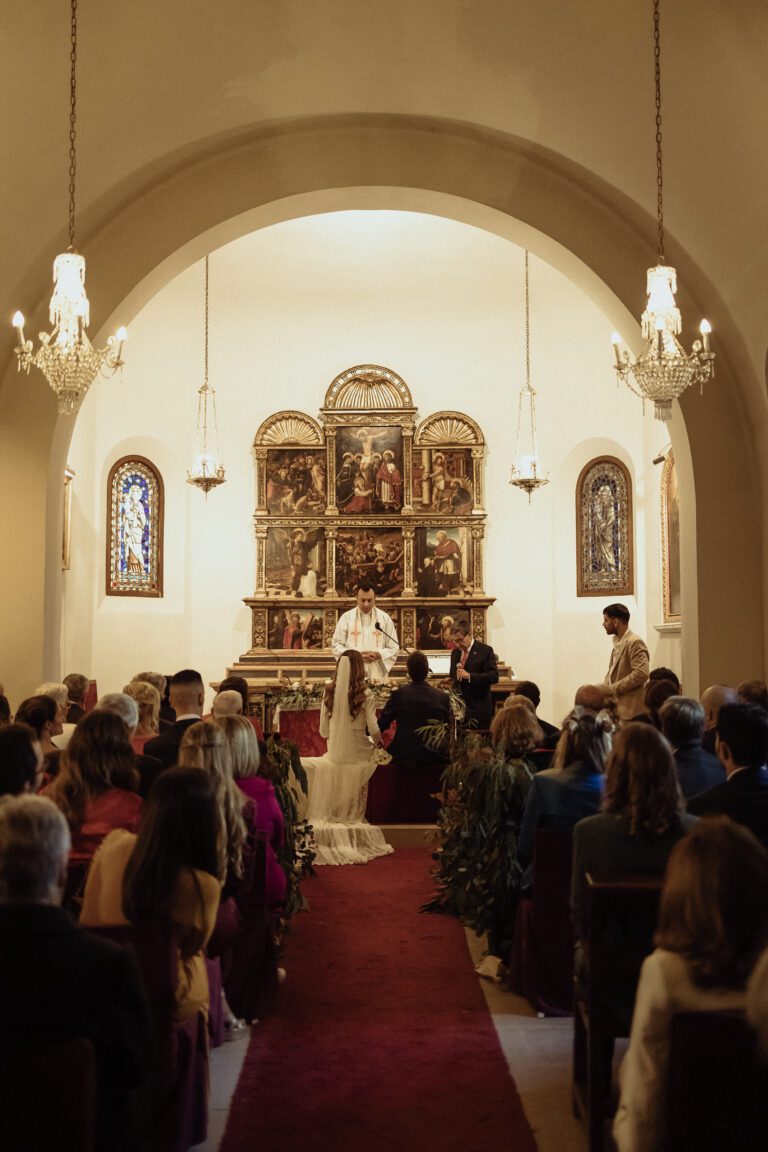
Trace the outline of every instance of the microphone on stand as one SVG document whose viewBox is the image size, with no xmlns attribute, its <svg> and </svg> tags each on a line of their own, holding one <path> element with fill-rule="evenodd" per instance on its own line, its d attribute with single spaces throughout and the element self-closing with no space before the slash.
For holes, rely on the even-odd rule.
<svg viewBox="0 0 768 1152">
<path fill-rule="evenodd" d="M 412 654 L 412 650 L 403 644 L 401 645 L 397 637 L 392 635 L 385 630 L 377 620 L 374 625 L 375 629 L 376 630 L 388 638 L 392 640 L 409 656 Z"/>
</svg>

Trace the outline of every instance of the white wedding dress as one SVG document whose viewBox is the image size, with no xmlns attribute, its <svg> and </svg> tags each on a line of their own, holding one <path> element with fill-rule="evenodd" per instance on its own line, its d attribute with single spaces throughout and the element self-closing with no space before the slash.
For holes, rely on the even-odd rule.
<svg viewBox="0 0 768 1152">
<path fill-rule="evenodd" d="M 327 753 L 320 757 L 301 757 L 308 778 L 308 797 L 306 817 L 314 829 L 317 848 L 316 865 L 335 865 L 364 863 L 376 857 L 392 853 L 393 849 L 385 840 L 380 828 L 369 824 L 364 818 L 368 782 L 375 769 L 373 757 L 374 745 L 366 734 L 366 726 L 376 739 L 379 735 L 373 695 L 367 691 L 363 709 L 353 720 L 350 716 L 348 702 L 350 660 L 344 659 L 339 661 L 333 711 L 329 716 L 323 702 L 320 717 L 320 734 L 328 740 Z"/>
</svg>

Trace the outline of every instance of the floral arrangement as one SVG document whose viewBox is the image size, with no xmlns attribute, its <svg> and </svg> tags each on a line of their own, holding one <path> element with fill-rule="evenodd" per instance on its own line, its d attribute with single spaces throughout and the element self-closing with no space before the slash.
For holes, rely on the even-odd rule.
<svg viewBox="0 0 768 1152">
<path fill-rule="evenodd" d="M 302 711 L 319 707 L 322 699 L 327 681 L 322 683 L 312 683 L 301 680 L 290 681 L 287 677 L 281 677 L 278 689 L 268 689 L 265 696 L 274 702 L 275 706 L 283 710 Z"/>
<path fill-rule="evenodd" d="M 521 872 L 517 857 L 518 834 L 522 812 L 533 774 L 533 766 L 524 758 L 507 759 L 501 750 L 493 751 L 480 735 L 470 731 L 455 745 L 451 762 L 442 777 L 442 805 L 437 819 L 440 842 L 433 855 L 437 893 L 421 910 L 455 915 L 479 935 L 488 933 L 490 951 L 498 955 L 511 936 Z M 437 725 L 433 725 L 427 740 L 438 738 Z"/>
<path fill-rule="evenodd" d="M 306 901 L 301 891 L 301 882 L 306 876 L 314 875 L 315 844 L 313 827 L 307 821 L 298 819 L 299 789 L 305 796 L 308 790 L 307 777 L 300 758 L 298 745 L 272 736 L 267 739 L 267 755 L 260 766 L 260 774 L 270 780 L 273 785 L 285 821 L 285 842 L 277 852 L 277 858 L 286 874 L 288 882 L 284 915 L 287 921 L 295 912 L 306 908 Z"/>
</svg>

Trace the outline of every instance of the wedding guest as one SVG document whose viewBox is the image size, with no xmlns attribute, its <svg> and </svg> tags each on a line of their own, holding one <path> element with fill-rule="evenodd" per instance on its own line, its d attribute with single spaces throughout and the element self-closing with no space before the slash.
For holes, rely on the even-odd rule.
<svg viewBox="0 0 768 1152">
<path fill-rule="evenodd" d="M 67 689 L 68 695 L 68 709 L 65 721 L 70 724 L 77 724 L 86 713 L 85 708 L 85 697 L 89 683 L 88 676 L 71 672 L 64 677 L 63 682 Z"/>
<path fill-rule="evenodd" d="M 660 679 L 649 679 L 644 692 L 644 711 L 631 718 L 633 722 L 642 722 L 652 724 L 656 729 L 661 730 L 660 709 L 669 698 L 679 695 L 679 684 L 670 680 Z"/>
<path fill-rule="evenodd" d="M 726 772 L 726 781 L 692 798 L 688 805 L 688 811 L 699 816 L 722 814 L 749 828 L 768 848 L 768 713 L 755 704 L 726 704 L 719 709 L 716 733 L 716 753 Z"/>
<path fill-rule="evenodd" d="M 188 728 L 199 721 L 203 710 L 205 692 L 201 674 L 193 669 L 185 669 L 176 673 L 171 679 L 169 685 L 170 704 L 176 718 L 173 724 L 145 744 L 144 753 L 161 760 L 166 768 L 176 764 L 180 744 L 183 736 Z"/>
<path fill-rule="evenodd" d="M 211 781 L 202 770 L 169 769 L 158 777 L 147 800 L 137 835 L 122 829 L 109 833 L 95 857 L 88 874 L 80 922 L 85 926 L 134 923 L 161 919 L 171 921 L 176 931 L 180 954 L 176 999 L 176 1019 L 182 1021 L 201 1012 L 207 1016 L 209 1009 L 209 991 L 204 949 L 214 929 L 220 894 L 216 801 Z"/>
<path fill-rule="evenodd" d="M 138 708 L 138 720 L 131 738 L 131 746 L 137 755 L 143 754 L 147 742 L 159 734 L 159 717 L 161 698 L 158 689 L 152 684 L 147 681 L 132 681 L 123 688 L 123 693 L 135 701 Z"/>
<path fill-rule="evenodd" d="M 7 698 L 4 694 L 0 693 L 0 728 L 7 726 L 11 723 L 11 715 L 10 706 Z"/>
<path fill-rule="evenodd" d="M 242 715 L 242 699 L 239 693 L 234 690 L 219 691 L 214 698 L 212 706 L 212 714 L 208 719 L 218 720 L 226 716 Z"/>
<path fill-rule="evenodd" d="M 44 760 L 40 743 L 33 728 L 20 722 L 0 728 L 0 796 L 37 792 L 41 784 L 44 772 L 43 766 Z"/>
<path fill-rule="evenodd" d="M 89 862 L 104 838 L 115 827 L 134 832 L 138 826 L 142 800 L 138 793 L 140 780 L 124 721 L 114 712 L 96 709 L 79 723 L 63 756 L 60 775 L 46 788 L 45 794 L 61 809 L 69 824 L 72 834 L 71 862 Z"/>
<path fill-rule="evenodd" d="M 679 782 L 684 798 L 688 800 L 725 780 L 725 771 L 718 758 L 705 751 L 702 746 L 705 721 L 705 710 L 697 700 L 679 696 L 670 696 L 660 709 L 661 731 L 672 746 Z"/>
<path fill-rule="evenodd" d="M 529 681 L 520 681 L 515 687 L 515 695 L 526 697 L 533 703 L 539 725 L 544 735 L 544 740 L 558 733 L 559 729 L 555 726 L 539 717 L 537 712 L 540 702 L 540 689 L 536 683 Z"/>
<path fill-rule="evenodd" d="M 60 906 L 71 838 L 66 820 L 53 803 L 43 797 L 24 795 L 0 801 L 0 1045 L 10 1060 L 20 1047 L 85 1036 L 93 1044 L 97 1078 L 95 1147 L 125 1152 L 138 1146 L 129 1136 L 128 1092 L 146 1080 L 151 1044 L 149 1009 L 134 957 L 128 949 L 98 938 L 80 928 Z M 29 1147 L 22 1132 L 10 1133 L 6 1115 L 3 1121 L 4 1147 Z M 41 1082 L 39 1105 L 46 1107 L 45 1084 Z"/>
<path fill-rule="evenodd" d="M 768 853 L 749 832 L 725 818 L 702 821 L 671 851 L 663 890 L 654 952 L 646 959 L 641 970 L 628 1049 L 620 1073 L 621 1095 L 613 1132 L 619 1152 L 655 1152 L 664 1145 L 665 1083 L 669 1061 L 671 1019 L 677 1012 L 728 1011 L 745 1009 L 747 980 L 760 953 L 768 942 Z"/>
<path fill-rule="evenodd" d="M 219 817 L 217 836 L 218 865 L 217 876 L 229 887 L 244 876 L 244 853 L 248 830 L 245 810 L 247 799 L 235 784 L 230 753 L 222 728 L 212 721 L 198 721 L 185 731 L 180 745 L 178 762 L 180 767 L 201 769 L 206 772 L 212 782 Z"/>
<path fill-rule="evenodd" d="M 745 681 L 738 685 L 736 691 L 741 702 L 754 704 L 768 711 L 768 687 L 763 680 L 756 679 Z"/>
<path fill-rule="evenodd" d="M 56 723 L 59 731 L 52 734 L 52 742 L 56 748 L 63 750 L 67 745 L 74 729 L 74 724 L 68 722 L 67 718 L 69 707 L 69 695 L 67 687 L 64 683 L 54 682 L 48 682 L 40 685 L 36 690 L 36 695 L 46 695 L 53 699 L 57 706 Z"/>
<path fill-rule="evenodd" d="M 15 722 L 29 725 L 34 730 L 43 752 L 45 773 L 51 779 L 59 773 L 62 751 L 53 744 L 52 737 L 60 734 L 64 728 L 58 719 L 59 709 L 55 701 L 48 695 L 36 695 L 26 699 L 20 704 L 15 716 Z"/>
<path fill-rule="evenodd" d="M 267 908 L 276 912 L 284 902 L 287 885 L 286 876 L 276 856 L 285 843 L 285 827 L 283 813 L 278 803 L 272 782 L 259 775 L 260 759 L 259 745 L 254 731 L 247 718 L 239 715 L 226 715 L 216 718 L 216 723 L 222 730 L 230 752 L 233 776 L 238 787 L 254 804 L 253 815 L 255 830 L 265 837 L 267 848 L 266 874 Z"/>
<path fill-rule="evenodd" d="M 140 778 L 138 792 L 142 798 L 146 797 L 153 782 L 164 769 L 162 761 L 134 750 L 133 741 L 139 722 L 140 713 L 136 698 L 126 693 L 109 693 L 99 698 L 94 710 L 104 710 L 112 712 L 121 718 L 125 725 L 129 741 L 134 753 L 134 762 Z M 152 688 L 147 683 L 143 688 Z"/>
<path fill-rule="evenodd" d="M 575 824 L 572 883 L 572 911 L 577 938 L 582 940 L 587 936 L 588 906 L 587 872 L 599 877 L 621 874 L 663 874 L 672 848 L 697 821 L 683 812 L 674 759 L 668 743 L 658 731 L 650 725 L 630 723 L 614 737 L 612 750 L 607 762 L 602 811 Z"/>
</svg>

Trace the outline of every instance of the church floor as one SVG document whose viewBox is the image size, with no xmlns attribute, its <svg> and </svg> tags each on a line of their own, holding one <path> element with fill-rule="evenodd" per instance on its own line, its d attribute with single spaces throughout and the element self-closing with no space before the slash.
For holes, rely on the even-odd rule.
<svg viewBox="0 0 768 1152">
<path fill-rule="evenodd" d="M 527 1118 L 534 1132 L 539 1152 L 582 1152 L 586 1144 L 583 1128 L 572 1116 L 570 1101 L 570 1075 L 572 1024 L 569 1019 L 538 1019 L 524 1000 L 504 990 L 488 980 L 480 980 L 484 995 Z M 196 1147 L 196 1152 L 215 1152 L 219 1147 L 225 1128 L 231 1098 L 236 1086 L 248 1047 L 247 1039 L 226 1044 L 211 1053 L 211 1087 L 208 1141 Z M 482 957 L 483 941 L 468 931 L 466 935 L 471 964 Z M 290 977 L 290 955 L 286 961 Z"/>
</svg>

